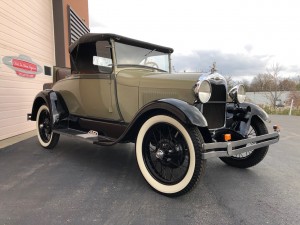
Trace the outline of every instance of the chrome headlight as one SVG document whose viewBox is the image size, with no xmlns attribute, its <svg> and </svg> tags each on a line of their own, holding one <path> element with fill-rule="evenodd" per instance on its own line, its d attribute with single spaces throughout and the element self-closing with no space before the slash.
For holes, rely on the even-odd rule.
<svg viewBox="0 0 300 225">
<path fill-rule="evenodd" d="M 194 91 L 201 103 L 205 103 L 208 102 L 211 96 L 211 85 L 209 81 L 207 80 L 200 80 L 196 83 Z"/>
<path fill-rule="evenodd" d="M 229 91 L 229 95 L 232 99 L 233 101 L 238 103 L 242 103 L 244 102 L 246 97 L 246 93 L 244 85 L 240 84 L 234 87 Z"/>
</svg>

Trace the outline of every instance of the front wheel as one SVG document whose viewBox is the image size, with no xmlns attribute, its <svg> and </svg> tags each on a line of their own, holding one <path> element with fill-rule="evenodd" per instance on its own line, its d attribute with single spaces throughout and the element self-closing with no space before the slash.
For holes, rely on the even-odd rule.
<svg viewBox="0 0 300 225">
<path fill-rule="evenodd" d="M 193 126 L 186 126 L 182 124 L 174 118 L 166 115 L 159 115 L 149 118 L 142 126 L 138 134 L 136 144 L 136 155 L 138 164 L 141 172 L 148 184 L 157 191 L 165 195 L 172 196 L 178 196 L 186 193 L 192 189 L 203 174 L 205 170 L 206 161 L 200 157 L 203 150 L 202 144 L 204 143 L 202 136 L 197 127 Z"/>
<path fill-rule="evenodd" d="M 36 124 L 37 133 L 38 139 L 43 148 L 51 149 L 55 147 L 59 140 L 60 135 L 56 133 L 53 133 L 51 126 L 50 112 L 48 106 L 44 105 L 42 105 L 39 109 L 37 113 Z"/>
<path fill-rule="evenodd" d="M 263 160 L 266 155 L 268 151 L 269 146 L 267 146 L 254 150 L 253 150 L 240 154 L 230 157 L 221 157 L 220 159 L 227 164 L 234 167 L 243 168 L 248 168 L 254 166 Z M 248 132 L 247 137 L 253 137 L 268 134 L 268 130 L 266 126 L 262 120 L 257 117 L 253 117 L 251 121 L 250 127 Z M 250 146 L 253 143 L 249 143 Z"/>
</svg>

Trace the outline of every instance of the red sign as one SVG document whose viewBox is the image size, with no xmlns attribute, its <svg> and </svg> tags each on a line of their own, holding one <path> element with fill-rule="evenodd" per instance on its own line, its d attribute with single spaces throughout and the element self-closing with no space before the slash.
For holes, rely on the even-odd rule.
<svg viewBox="0 0 300 225">
<path fill-rule="evenodd" d="M 32 71 L 36 72 L 37 70 L 37 65 L 36 65 L 32 63 L 21 60 L 15 59 L 13 59 L 12 62 L 13 67 L 18 68 L 24 69 L 25 70 Z"/>
<path fill-rule="evenodd" d="M 43 72 L 42 67 L 36 63 L 32 61 L 33 60 L 29 57 L 24 55 L 20 55 L 19 57 L 11 56 L 5 56 L 2 61 L 3 61 L 3 63 L 15 71 L 18 76 L 29 78 L 33 78 L 38 74 L 42 72 Z"/>
</svg>

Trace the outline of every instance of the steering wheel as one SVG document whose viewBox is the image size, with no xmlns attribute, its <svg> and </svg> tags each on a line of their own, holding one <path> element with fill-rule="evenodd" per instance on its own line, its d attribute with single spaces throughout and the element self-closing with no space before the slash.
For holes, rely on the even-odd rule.
<svg viewBox="0 0 300 225">
<path fill-rule="evenodd" d="M 157 63 L 153 62 L 146 62 L 144 65 L 151 67 L 156 68 L 158 69 L 159 67 Z"/>
</svg>

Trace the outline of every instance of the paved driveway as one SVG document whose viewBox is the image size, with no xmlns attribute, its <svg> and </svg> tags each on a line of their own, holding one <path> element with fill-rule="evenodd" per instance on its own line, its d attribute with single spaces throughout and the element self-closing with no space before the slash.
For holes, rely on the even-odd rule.
<svg viewBox="0 0 300 225">
<path fill-rule="evenodd" d="M 0 224 L 138 224 L 248 224 L 279 224 L 300 225 L 300 117 L 272 116 L 273 122 L 281 125 L 282 129 L 280 142 L 272 147 L 264 161 L 255 167 L 244 170 L 228 167 L 218 159 L 208 160 L 206 173 L 202 181 L 190 194 L 177 198 L 171 198 L 165 197 L 151 190 L 140 173 L 135 158 L 134 145 L 130 144 L 113 146 L 109 148 L 96 146 L 65 137 L 62 137 L 60 142 L 54 151 L 48 151 L 41 148 L 37 142 L 36 137 L 31 138 L 0 150 Z"/>
</svg>

